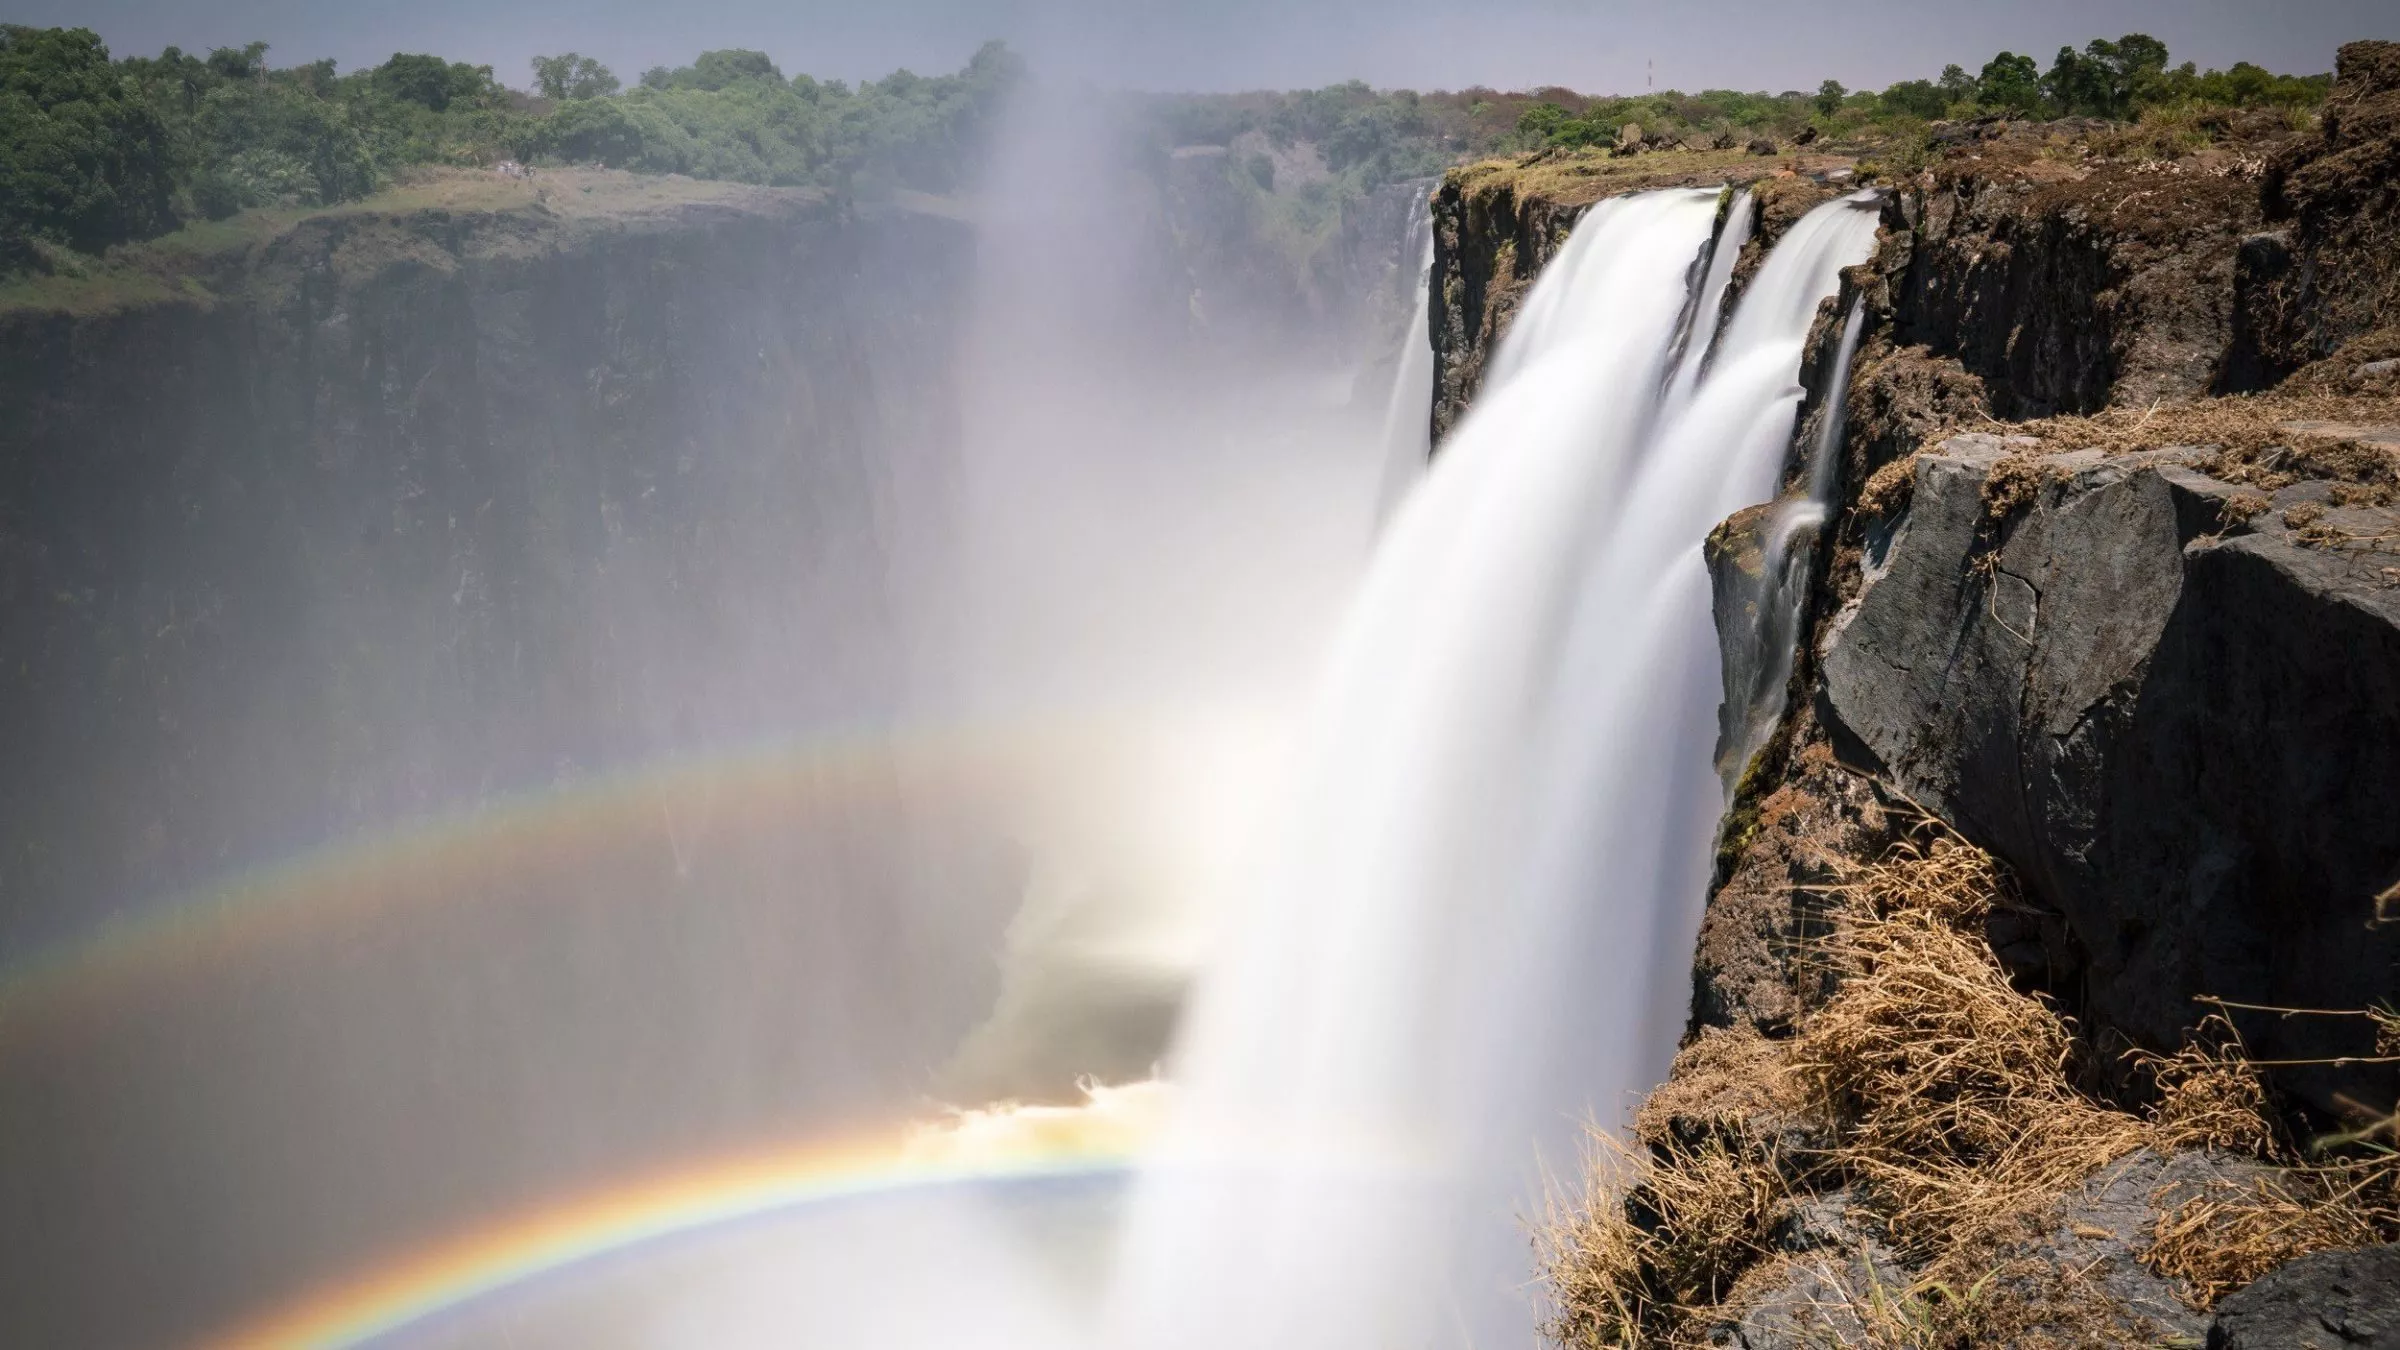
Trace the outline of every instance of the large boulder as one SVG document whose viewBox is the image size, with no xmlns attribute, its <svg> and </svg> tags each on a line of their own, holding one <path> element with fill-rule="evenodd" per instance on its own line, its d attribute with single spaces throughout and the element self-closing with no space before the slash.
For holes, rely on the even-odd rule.
<svg viewBox="0 0 2400 1350">
<path fill-rule="evenodd" d="M 2225 1299 L 2207 1338 L 2208 1350 L 2400 1350 L 2400 1244 L 2362 1249 L 2323 1251 L 2297 1259 Z"/>
<path fill-rule="evenodd" d="M 2390 921 L 2400 853 L 2400 515 L 2373 507 L 2332 505 L 2332 484 L 2303 482 L 2253 500 L 2195 469 L 2211 457 L 2199 450 L 2028 457 L 2025 446 L 1980 434 L 1953 438 L 1918 460 L 1906 513 L 1870 537 L 1860 594 L 1829 626 L 1818 712 L 1844 758 L 1881 776 L 2011 864 L 2034 899 L 2063 915 L 2070 940 L 2051 954 L 2050 983 L 2094 1023 L 2167 1048 L 2218 999 L 2279 1007 L 2363 1010 L 2400 990 L 2400 924 Z M 2363 1018 L 2238 1013 L 2254 1053 L 2269 1061 L 2375 1056 L 2375 1025 Z M 2339 1114 L 2390 1110 L 2396 1092 L 2391 1065 L 2291 1065 L 2284 1085 Z"/>
</svg>

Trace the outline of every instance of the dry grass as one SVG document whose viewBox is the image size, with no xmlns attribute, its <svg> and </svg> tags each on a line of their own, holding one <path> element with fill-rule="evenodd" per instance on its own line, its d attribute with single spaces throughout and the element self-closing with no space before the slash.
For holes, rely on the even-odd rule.
<svg viewBox="0 0 2400 1350">
<path fill-rule="evenodd" d="M 2170 446 L 2212 447 L 2216 454 L 2203 468 L 2222 480 L 2271 492 L 2302 480 L 2328 480 L 2362 489 L 2353 495 L 2359 504 L 2389 505 L 2400 493 L 2400 456 L 2385 446 L 2367 443 L 2336 431 L 2296 434 L 2287 423 L 2314 422 L 2346 427 L 2400 424 L 2400 398 L 2326 393 L 2278 394 L 2215 398 L 2139 411 L 2119 408 L 2090 416 L 2061 416 L 2024 423 L 2011 430 L 2040 439 L 2043 455 L 2094 449 L 2113 454 Z"/>
<path fill-rule="evenodd" d="M 1919 453 L 1911 453 L 1880 466 L 1871 474 L 1862 488 L 1857 501 L 1857 509 L 1869 518 L 1886 519 L 1907 506 L 1913 496 L 1913 482 Z"/>
<path fill-rule="evenodd" d="M 1619 158 L 1604 148 L 1580 150 L 1550 149 L 1506 159 L 1481 161 L 1449 170 L 1449 180 L 1469 196 L 1506 190 L 1522 201 L 1537 200 L 1564 206 L 1582 205 L 1625 193 L 1675 187 L 1713 187 L 1723 184 L 1748 185 L 1763 179 L 1798 178 L 1854 167 L 1856 162 L 1846 155 L 1809 153 L 1776 158 L 1752 156 L 1742 149 L 1672 149 Z"/>
<path fill-rule="evenodd" d="M 1543 1266 L 1554 1308 L 1544 1333 L 1559 1345 L 1586 1347 L 1704 1345 L 1693 1324 L 1730 1294 L 1740 1276 L 1772 1251 L 1772 1235 L 1790 1211 L 1791 1197 L 1778 1159 L 1714 1134 L 1689 1143 L 1666 1138 L 1638 1151 L 1598 1132 L 1585 1195 L 1553 1212 L 1541 1239 Z"/>
<path fill-rule="evenodd" d="M 1557 1343 L 1582 1347 L 1700 1345 L 1733 1308 L 1790 1273 L 1794 1259 L 1777 1241 L 1800 1195 L 1847 1187 L 1858 1219 L 1913 1271 L 1905 1288 L 1876 1288 L 1872 1264 L 1814 1262 L 1819 1282 L 1845 1305 L 1826 1325 L 1853 1328 L 1879 1347 L 2120 1344 L 2138 1319 L 2037 1252 L 2062 1200 L 2102 1165 L 2136 1150 L 2214 1150 L 2275 1164 L 2254 1183 L 2225 1182 L 2158 1197 L 2160 1212 L 2140 1261 L 2159 1274 L 2184 1281 L 2199 1308 L 2298 1254 L 2400 1234 L 2400 1158 L 2364 1130 L 2311 1158 L 2282 1140 L 2266 1084 L 2227 1020 L 2208 1018 L 2181 1052 L 2135 1059 L 2153 1104 L 2141 1114 L 2103 1103 L 2077 1087 L 2091 1065 L 2075 1026 L 2044 999 L 2015 989 L 1982 935 L 1989 914 L 2020 904 L 2004 871 L 1988 856 L 1930 820 L 1877 860 L 1825 859 L 1836 880 L 1818 891 L 1831 932 L 1812 953 L 1833 988 L 1786 1043 L 1748 1033 L 1710 1033 L 1679 1058 L 1675 1079 L 1646 1105 L 1631 1149 L 1603 1143 L 1584 1195 L 1554 1214 L 1541 1246 L 1556 1312 L 1547 1329 Z M 2380 1038 L 2400 1048 L 2400 1015 L 2373 1011 Z"/>
<path fill-rule="evenodd" d="M 2149 1080 L 2154 1101 L 2150 1109 L 2153 1144 L 2165 1150 L 2209 1148 L 2258 1157 L 2271 1157 L 2278 1144 L 2267 1087 L 2249 1058 L 2232 1024 L 2220 1014 L 2204 1020 L 2182 1050 L 2171 1056 L 2135 1054 L 2136 1066 Z"/>
<path fill-rule="evenodd" d="M 1539 1242 L 1555 1310 L 1547 1332 L 1559 1344 L 1581 1346 L 1674 1346 L 1702 1344 L 1693 1321 L 1728 1297 L 1740 1276 L 1773 1251 L 1773 1236 L 1791 1213 L 1791 1177 L 1805 1169 L 1805 1161 L 1786 1152 L 1783 1135 L 1806 1101 L 1784 1066 L 1781 1047 L 1750 1031 L 1710 1031 L 1679 1054 L 1673 1077 L 1643 1104 L 1630 1142 L 1593 1129 L 1582 1194 L 1554 1203 Z"/>
<path fill-rule="evenodd" d="M 2222 1297 L 2295 1258 L 2319 1250 L 2363 1246 L 2391 1240 L 2392 1218 L 2388 1168 L 2299 1169 L 2254 1179 L 2246 1185 L 2221 1180 L 2175 1202 L 2156 1219 L 2142 1262 L 2156 1273 L 2186 1281 L 2198 1306 L 2211 1307 Z"/>
<path fill-rule="evenodd" d="M 2090 449 L 2112 455 L 2169 447 L 2205 448 L 2212 452 L 2193 467 L 2250 490 L 2228 502 L 2228 525 L 2267 510 L 2267 495 L 2301 481 L 2331 482 L 2334 506 L 2400 506 L 2400 451 L 2347 434 L 2351 428 L 2400 425 L 2400 398 L 2374 395 L 2300 393 L 2216 398 L 2140 411 L 2117 409 L 2090 416 L 2061 416 L 2019 423 L 2001 423 L 1985 417 L 1979 426 L 2035 438 L 2039 444 L 1999 460 L 1986 479 L 1981 494 L 1987 518 L 1997 523 L 2034 504 L 2046 482 L 2060 473 L 2042 462 L 2052 456 Z M 1862 486 L 1855 505 L 1865 517 L 1886 520 L 1908 506 L 1919 449 L 1878 467 Z M 1964 420 L 1950 419 L 1921 430 L 1920 444 L 1931 449 L 1969 426 Z M 2342 536 L 2316 542 L 2344 545 L 2385 543 Z M 2292 430 L 2294 423 L 2320 423 L 2315 429 Z M 2303 530 L 2310 518 L 2290 527 Z"/>
<path fill-rule="evenodd" d="M 2213 145 L 2226 128 L 2222 111 L 2187 105 L 2145 107 L 2134 124 L 2094 134 L 2090 139 L 2090 150 L 2099 157 L 2140 162 L 2174 161 Z"/>
<path fill-rule="evenodd" d="M 2159 1147 L 2208 1147 L 2273 1162 L 2280 1170 L 2247 1183 L 2215 1182 L 2191 1195 L 2167 1196 L 2142 1261 L 2159 1274 L 2186 1280 L 2201 1306 L 2310 1251 L 2388 1241 L 2400 1230 L 2400 1155 L 2392 1151 L 2396 1121 L 2387 1120 L 2298 1149 L 2289 1147 L 2275 1126 L 2268 1089 L 2230 1020 L 2213 1014 L 2179 1055 L 2142 1057 L 2156 1084 L 2151 1129 Z M 2377 1028 L 2377 1054 L 2385 1054 L 2391 1015 L 2381 1009 L 2316 1011 L 2313 1015 L 2368 1018 Z"/>
<path fill-rule="evenodd" d="M 2037 458 L 2021 454 L 2012 454 L 1994 464 L 1984 480 L 1981 490 L 1981 498 L 1987 520 L 2002 521 L 2032 505 L 2050 475 Z"/>
<path fill-rule="evenodd" d="M 1846 974 L 1834 997 L 1810 1018 L 1799 1039 L 1796 1067 L 1821 1112 L 1838 1123 L 1837 1165 L 1867 1188 L 1902 1254 L 1938 1265 L 1943 1249 L 2000 1231 L 2043 1207 L 2090 1171 L 2144 1143 L 2138 1121 L 2095 1105 L 2073 1087 L 2079 1044 L 2071 1024 L 2045 1001 L 2016 991 L 1981 937 L 1981 922 L 1992 905 L 2010 903 L 2004 881 L 1988 855 L 1938 831 L 1925 843 L 1908 842 L 1874 865 L 1838 864 L 1845 906 L 1826 953 Z"/>
</svg>

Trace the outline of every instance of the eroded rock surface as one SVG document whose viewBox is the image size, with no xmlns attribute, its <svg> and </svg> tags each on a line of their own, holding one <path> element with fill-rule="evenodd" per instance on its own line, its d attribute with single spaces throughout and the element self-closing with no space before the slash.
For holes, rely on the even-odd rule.
<svg viewBox="0 0 2400 1350">
<path fill-rule="evenodd" d="M 2154 1045 L 2173 1046 L 2205 996 L 2281 1006 L 2363 1008 L 2400 988 L 2400 928 L 2379 921 L 2376 898 L 2400 879 L 2400 817 L 2389 796 L 2400 777 L 2400 517 L 2379 507 L 2325 505 L 2329 484 L 2295 484 L 2246 521 L 2226 518 L 2235 489 L 2195 470 L 2201 450 L 2031 458 L 1997 435 L 1968 435 L 1918 460 L 1906 514 L 1869 538 L 1862 596 L 1838 619 L 1824 658 L 1820 711 L 1845 757 L 1894 784 L 2012 864 L 2037 896 L 2063 913 L 2078 950 L 2059 954 L 2090 1017 Z M 2359 1018 L 2246 1022 L 2264 1059 L 2372 1055 L 2372 1027 Z M 2392 1099 L 2390 1072 L 2300 1066 L 2285 1077 L 2330 1108 L 2336 1092 L 2378 1110 Z M 2340 530 L 2334 543 L 2285 522 Z"/>
<path fill-rule="evenodd" d="M 2288 147 L 2270 163 L 2263 188 L 2267 228 L 2244 242 L 2236 289 L 2236 340 L 2228 362 L 2228 388 L 2259 389 L 2373 331 L 2400 325 L 2400 42 L 2373 41 L 2348 44 L 2338 54 L 2336 82 L 2316 135 Z"/>
<path fill-rule="evenodd" d="M 2321 1252 L 2299 1258 L 2225 1299 L 2205 1342 L 2210 1350 L 2400 1350 L 2400 1244 L 2370 1248 Z"/>
</svg>

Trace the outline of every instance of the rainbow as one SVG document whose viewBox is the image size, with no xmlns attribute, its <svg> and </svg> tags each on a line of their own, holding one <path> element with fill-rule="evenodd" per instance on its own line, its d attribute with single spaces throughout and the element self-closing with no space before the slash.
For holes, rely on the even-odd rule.
<svg viewBox="0 0 2400 1350">
<path fill-rule="evenodd" d="M 1154 1120 L 1155 1096 L 1146 1084 L 1122 1089 L 1096 1089 L 1086 1107 L 970 1113 L 955 1125 L 848 1143 L 809 1143 L 716 1160 L 627 1183 L 508 1219 L 411 1255 L 357 1279 L 327 1288 L 208 1342 L 209 1350 L 293 1350 L 360 1345 L 526 1281 L 641 1246 L 739 1221 L 842 1200 L 961 1183 L 1019 1182 L 1110 1175 L 1127 1169 Z M 1016 1114 L 1031 1117 L 1016 1128 L 1007 1124 Z"/>
<path fill-rule="evenodd" d="M 500 800 L 472 811 L 420 820 L 383 833 L 343 840 L 231 877 L 192 895 L 134 910 L 98 929 L 0 966 L 0 1027 L 21 1023 L 27 1009 L 51 1007 L 66 997 L 89 998 L 153 977 L 166 965 L 211 965 L 283 936 L 472 893 L 474 881 L 568 867 L 600 850 L 655 836 L 677 807 L 697 805 L 712 825 L 736 828 L 779 821 L 841 805 L 998 782 L 1006 767 L 1123 737 L 1137 723 L 1085 716 L 1070 722 L 1029 721 L 991 727 L 833 729 L 802 739 L 702 758 L 646 765 Z"/>
</svg>

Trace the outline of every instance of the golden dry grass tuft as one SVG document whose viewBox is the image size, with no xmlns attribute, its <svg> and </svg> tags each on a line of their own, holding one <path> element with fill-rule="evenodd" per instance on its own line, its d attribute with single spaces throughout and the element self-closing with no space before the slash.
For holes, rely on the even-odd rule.
<svg viewBox="0 0 2400 1350">
<path fill-rule="evenodd" d="M 1538 1241 L 1555 1311 L 1547 1333 L 1562 1346 L 1696 1345 L 1691 1318 L 1727 1298 L 1739 1276 L 1771 1251 L 1773 1235 L 1791 1211 L 1790 1176 L 1802 1168 L 1782 1147 L 1782 1131 L 1806 1106 L 1801 1090 L 1784 1067 L 1782 1047 L 1753 1032 L 1710 1029 L 1679 1054 L 1672 1079 L 1644 1101 L 1629 1142 L 1601 1130 L 1591 1130 L 1583 1191 L 1553 1205 Z"/>
<path fill-rule="evenodd" d="M 1981 936 L 1981 922 L 1993 905 L 2014 903 L 1990 856 L 1943 832 L 1870 864 L 1834 862 L 1838 880 L 1831 891 L 1846 901 L 1825 951 L 1844 975 L 1835 995 L 1809 1018 L 1798 1039 L 1795 1068 L 1821 1113 L 1838 1124 L 1833 1164 L 1868 1190 L 1902 1253 L 1935 1264 L 1944 1248 L 2005 1230 L 2099 1166 L 2145 1142 L 2137 1120 L 2094 1104 L 2072 1085 L 2079 1044 L 2072 1025 L 2045 1001 L 2015 990 Z"/>
<path fill-rule="evenodd" d="M 2187 1282 L 2199 1307 L 2209 1307 L 2225 1295 L 2300 1256 L 2319 1250 L 2363 1246 L 2391 1240 L 2390 1196 L 2375 1194 L 2387 1181 L 2389 1169 L 2344 1168 L 2327 1171 L 2303 1168 L 2238 1183 L 2219 1180 L 2176 1202 L 2156 1219 L 2141 1261 L 2154 1272 Z"/>
<path fill-rule="evenodd" d="M 2347 1135 L 2315 1140 L 2306 1150 L 2291 1148 L 2275 1127 L 2268 1088 L 2229 1020 L 2211 1015 L 2178 1055 L 2141 1057 L 2155 1084 L 2150 1128 L 2158 1148 L 2213 1148 L 2278 1164 L 2276 1171 L 2242 1182 L 2216 1181 L 2193 1194 L 2167 1197 L 2141 1260 L 2155 1272 L 2186 1281 L 2202 1307 L 2307 1252 L 2390 1241 L 2400 1230 L 2400 1155 L 2391 1148 L 2394 1121 L 2381 1121 Z M 2380 1049 L 2384 1015 L 2379 1009 L 2326 1015 L 2367 1017 L 2376 1024 Z"/>
<path fill-rule="evenodd" d="M 2259 1157 L 2270 1157 L 2279 1144 L 2266 1086 L 2257 1068 L 2250 1063 L 2232 1024 L 2221 1015 L 2211 1015 L 2203 1021 L 2187 1044 L 2173 1056 L 2136 1054 L 2136 1067 L 2146 1072 L 2155 1100 L 2150 1109 L 2153 1143 L 2165 1149 L 2210 1148 Z"/>
<path fill-rule="evenodd" d="M 1867 517 L 1878 519 L 1890 517 L 1906 506 L 1912 497 L 1918 453 L 1911 453 L 1879 466 L 1869 477 L 1859 493 L 1857 509 Z"/>
<path fill-rule="evenodd" d="M 2006 873 L 1987 855 L 1929 819 L 1876 860 L 1825 858 L 1833 882 L 1816 890 L 1828 931 L 1811 955 L 1833 987 L 1786 1042 L 1747 1032 L 1710 1032 L 1685 1049 L 1674 1078 L 1643 1108 L 1631 1146 L 1602 1139 L 1583 1194 L 1554 1212 L 1540 1242 L 1555 1312 L 1546 1330 L 1558 1344 L 1584 1347 L 1707 1345 L 1709 1330 L 1797 1267 L 1777 1239 L 1803 1196 L 1846 1188 L 1854 1217 L 1912 1269 L 1904 1288 L 1880 1288 L 1872 1265 L 1820 1269 L 1818 1287 L 1846 1305 L 1839 1320 L 1877 1347 L 2123 1344 L 2131 1315 L 2037 1251 L 2064 1198 L 2102 1166 L 2135 1150 L 2212 1150 L 2273 1164 L 2246 1179 L 2164 1193 L 2141 1263 L 2185 1284 L 2197 1308 L 2301 1253 L 2400 1236 L 2400 1161 L 2392 1122 L 2336 1142 L 2343 1148 L 2310 1158 L 2282 1139 L 2266 1084 L 2228 1020 L 2210 1017 L 2179 1053 L 2138 1056 L 2133 1067 L 2153 1103 L 2139 1115 L 2081 1091 L 2089 1052 L 2073 1023 L 2042 998 L 2015 988 L 1982 935 L 1992 912 L 2021 905 Z M 2400 1044 L 2400 1016 L 2380 1014 L 2378 1034 Z"/>
<path fill-rule="evenodd" d="M 2061 416 L 2024 423 L 2010 429 L 2040 439 L 2043 455 L 2093 449 L 2113 454 L 2171 446 L 2212 447 L 2216 454 L 2203 468 L 2220 479 L 2270 492 L 2304 479 L 2332 480 L 2362 490 L 2351 495 L 2363 503 L 2390 504 L 2400 492 L 2400 457 L 2389 446 L 2364 442 L 2344 429 L 2400 423 L 2400 399 L 2379 396 L 2302 392 L 2211 398 L 2145 410 L 2113 409 L 2090 416 Z M 2295 432 L 2291 424 L 2319 424 L 2320 430 Z"/>
<path fill-rule="evenodd" d="M 1726 1299 L 1740 1276 L 1772 1250 L 1772 1235 L 1790 1210 L 1790 1192 L 1777 1158 L 1748 1151 L 1738 1142 L 1713 1133 L 1687 1143 L 1670 1137 L 1640 1149 L 1595 1132 L 1595 1155 L 1584 1195 L 1552 1213 L 1539 1242 L 1553 1309 L 1544 1331 L 1557 1344 L 1571 1346 L 1675 1346 L 1706 1343 L 1694 1337 L 1694 1318 Z"/>
</svg>

